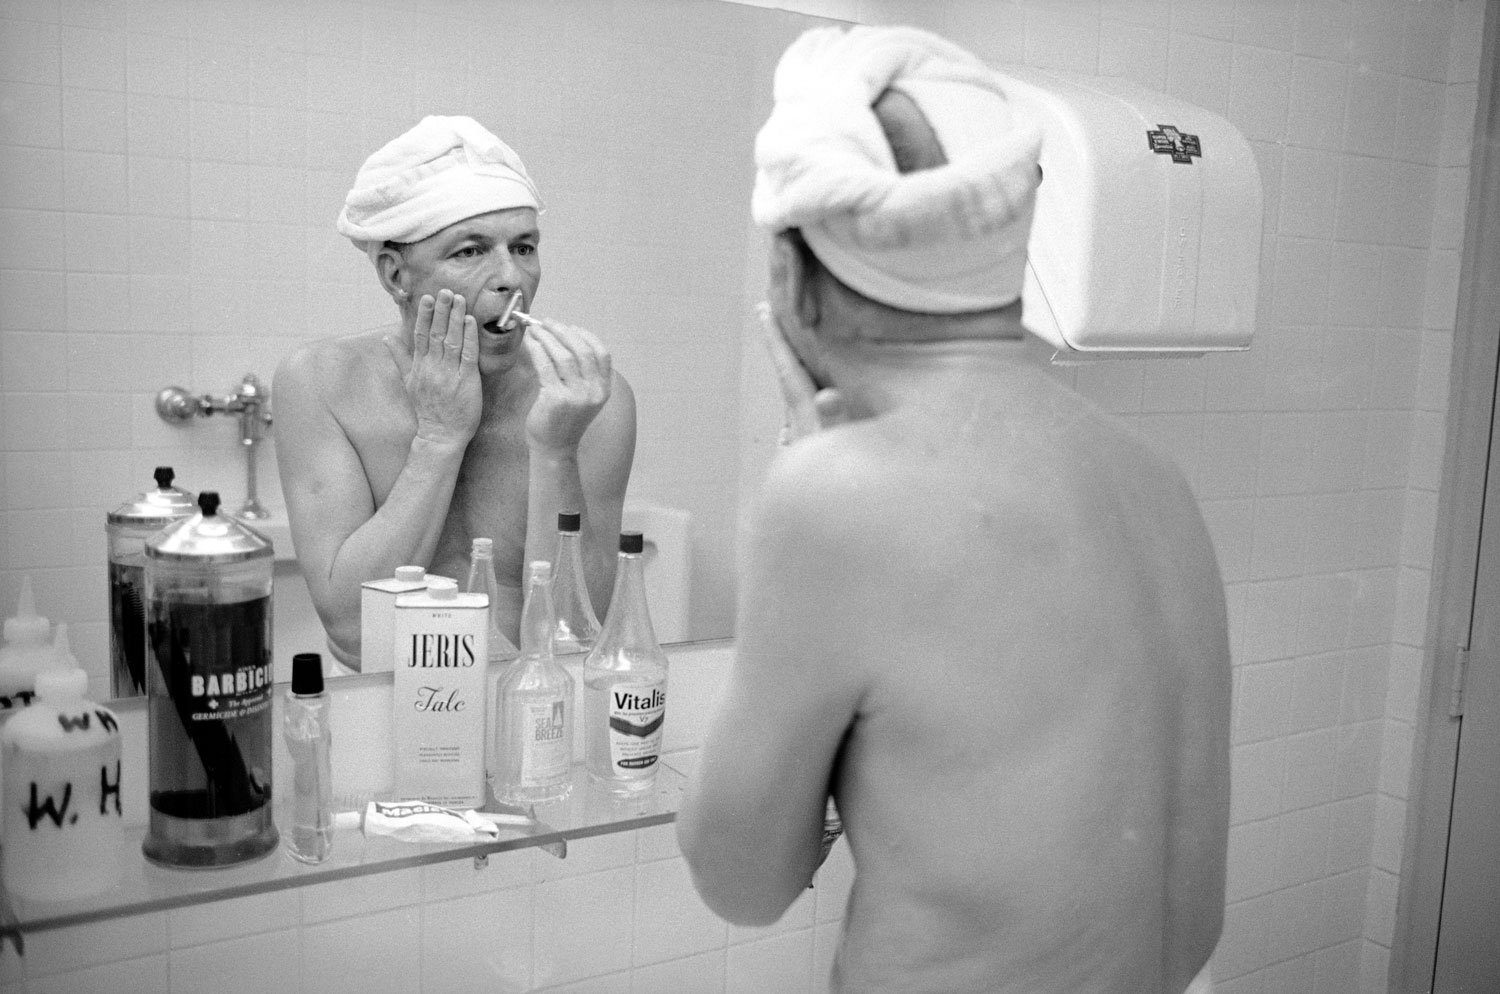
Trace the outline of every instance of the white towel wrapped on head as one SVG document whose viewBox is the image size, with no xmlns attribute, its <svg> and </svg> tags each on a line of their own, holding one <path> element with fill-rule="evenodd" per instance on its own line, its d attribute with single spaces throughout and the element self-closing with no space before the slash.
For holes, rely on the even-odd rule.
<svg viewBox="0 0 1500 994">
<path fill-rule="evenodd" d="M 967 50 L 914 27 L 855 27 L 848 30 L 832 27 L 809 30 L 788 48 L 777 67 L 774 85 L 775 107 L 756 140 L 757 174 L 751 210 L 757 223 L 774 231 L 797 227 L 821 262 L 845 284 L 875 300 L 906 310 L 933 313 L 962 313 L 1000 307 L 1019 298 L 1038 175 L 1039 127 L 1016 120 L 997 76 Z M 935 168 L 901 174 L 871 105 L 889 88 L 911 97 L 935 132 L 948 162 Z"/>
<path fill-rule="evenodd" d="M 508 208 L 527 207 L 542 210 L 542 201 L 519 156 L 505 143 L 468 116 L 429 116 L 370 156 L 361 167 L 337 221 L 337 230 L 373 259 L 384 242 L 413 243 L 465 218 Z"/>
</svg>

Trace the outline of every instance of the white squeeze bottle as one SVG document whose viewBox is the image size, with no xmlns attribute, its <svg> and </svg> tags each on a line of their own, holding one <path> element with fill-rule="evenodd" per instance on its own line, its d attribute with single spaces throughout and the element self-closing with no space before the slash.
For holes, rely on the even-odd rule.
<svg viewBox="0 0 1500 994">
<path fill-rule="evenodd" d="M 615 585 L 600 638 L 584 662 L 585 761 L 592 780 L 620 793 L 650 788 L 659 766 L 666 701 L 668 659 L 654 637 L 646 599 L 642 533 L 622 532 Z"/>
<path fill-rule="evenodd" d="M 521 654 L 500 677 L 496 698 L 498 737 L 494 747 L 498 773 L 492 778 L 495 795 L 501 801 L 526 804 L 560 799 L 570 793 L 573 745 L 574 680 L 553 656 L 555 613 L 552 601 L 552 565 L 539 561 L 530 563 L 520 632 Z"/>
<path fill-rule="evenodd" d="M 24 576 L 15 615 L 4 620 L 3 629 L 4 642 L 0 646 L 0 710 L 24 706 L 33 694 L 36 674 L 42 670 L 56 667 L 57 658 L 51 638 L 52 632 L 48 619 L 37 614 L 30 577 Z"/>
<path fill-rule="evenodd" d="M 40 671 L 36 678 L 36 703 L 12 717 L 0 732 L 0 762 L 4 766 L 3 811 L 5 843 L 0 849 L 0 874 L 9 893 L 22 899 L 45 902 L 72 900 L 110 889 L 119 882 L 123 844 L 123 808 L 121 796 L 121 740 L 115 715 L 109 709 L 84 699 L 89 677 L 82 669 L 54 669 Z"/>
</svg>

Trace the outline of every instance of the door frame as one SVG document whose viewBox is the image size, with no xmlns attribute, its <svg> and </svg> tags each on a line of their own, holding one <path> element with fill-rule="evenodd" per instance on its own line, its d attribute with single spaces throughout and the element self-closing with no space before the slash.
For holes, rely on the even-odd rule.
<svg viewBox="0 0 1500 994">
<path fill-rule="evenodd" d="M 1478 574 L 1480 531 L 1500 360 L 1500 95 L 1497 91 L 1497 47 L 1500 43 L 1500 8 L 1486 2 L 1475 130 L 1470 161 L 1469 192 L 1449 387 L 1449 406 L 1422 678 L 1389 979 L 1391 994 L 1429 994 L 1434 973 L 1461 722 L 1449 714 L 1461 650 L 1469 648 L 1475 586 Z"/>
</svg>

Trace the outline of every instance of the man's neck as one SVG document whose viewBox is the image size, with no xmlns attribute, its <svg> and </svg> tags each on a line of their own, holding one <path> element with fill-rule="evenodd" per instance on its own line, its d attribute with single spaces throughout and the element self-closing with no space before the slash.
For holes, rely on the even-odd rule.
<svg viewBox="0 0 1500 994">
<path fill-rule="evenodd" d="M 1015 379 L 1045 375 L 1038 362 L 1031 338 L 962 338 L 916 342 L 908 341 L 864 342 L 841 349 L 835 380 L 836 386 L 853 408 L 876 414 L 913 401 L 930 401 L 951 392 L 958 381 L 977 377 Z"/>
</svg>

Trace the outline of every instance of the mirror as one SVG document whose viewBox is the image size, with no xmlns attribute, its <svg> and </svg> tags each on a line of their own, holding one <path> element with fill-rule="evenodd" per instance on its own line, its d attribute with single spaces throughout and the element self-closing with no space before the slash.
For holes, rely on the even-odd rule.
<svg viewBox="0 0 1500 994">
<path fill-rule="evenodd" d="M 733 628 L 735 527 L 740 482 L 768 458 L 781 415 L 759 343 L 743 333 L 765 283 L 764 238 L 749 223 L 753 136 L 768 112 L 775 58 L 813 18 L 733 3 L 598 2 L 474 3 L 454 17 L 442 3 L 398 24 L 393 9 L 334 5 L 183 5 L 178 19 L 124 5 L 83 29 L 62 28 L 62 61 L 27 84 L 24 65 L 0 84 L 0 114 L 21 143 L 0 145 L 9 248 L 0 310 L 6 546 L 0 561 L 0 615 L 12 615 L 23 576 L 31 576 L 41 614 L 68 623 L 71 643 L 101 697 L 108 685 L 105 513 L 150 485 L 153 466 L 170 463 L 187 490 L 218 489 L 231 510 L 245 501 L 247 472 L 235 417 L 216 415 L 173 426 L 156 415 L 155 395 L 172 384 L 196 394 L 232 392 L 248 372 L 268 383 L 281 357 L 307 337 L 351 333 L 396 318 L 365 257 L 334 231 L 333 221 L 363 158 L 427 113 L 470 114 L 518 150 L 546 201 L 538 312 L 590 328 L 605 340 L 638 396 L 639 440 L 627 504 L 683 512 L 691 580 L 680 640 L 728 636 Z M 272 426 L 256 458 L 259 500 L 284 522 Z M 277 647 L 278 667 L 295 651 L 324 648 L 306 643 Z M 277 605 L 277 633 L 293 626 L 292 609 Z M 278 567 L 278 589 L 291 585 L 295 564 Z"/>
</svg>

